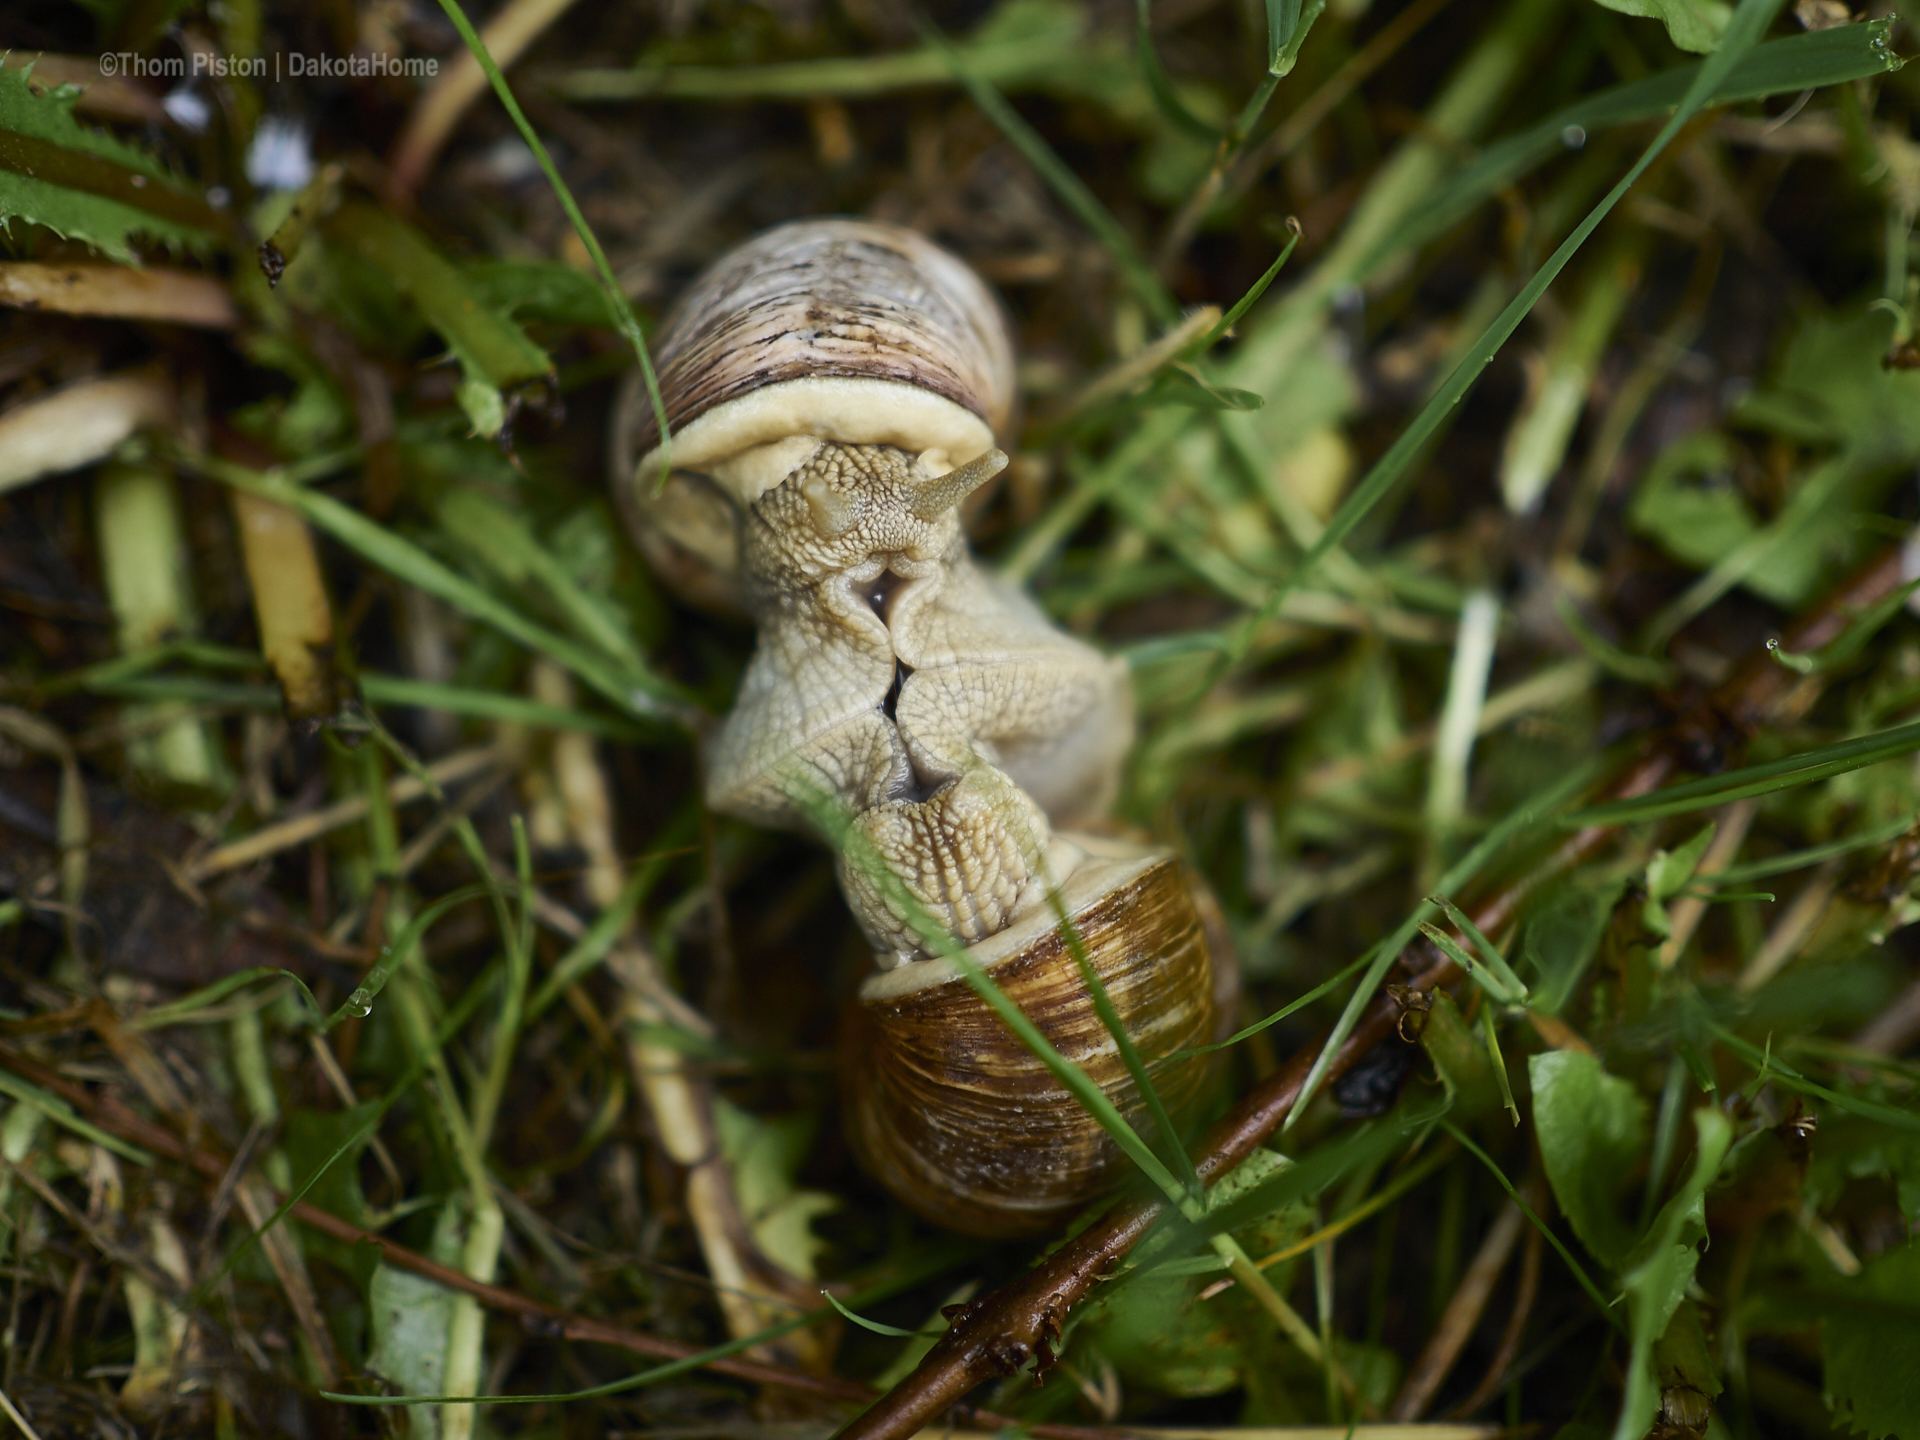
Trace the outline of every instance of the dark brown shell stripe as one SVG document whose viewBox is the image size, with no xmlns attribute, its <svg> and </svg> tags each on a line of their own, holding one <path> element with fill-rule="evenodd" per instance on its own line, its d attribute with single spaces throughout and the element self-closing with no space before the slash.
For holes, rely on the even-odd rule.
<svg viewBox="0 0 1920 1440">
<path fill-rule="evenodd" d="M 669 423 L 677 429 L 729 400 L 782 381 L 808 377 L 883 379 L 911 384 L 952 400 L 994 426 L 1004 420 L 1010 359 L 996 327 L 993 297 L 961 265 L 927 242 L 858 221 L 810 222 L 778 228 L 748 243 L 698 280 L 668 318 L 654 352 Z M 658 443 L 658 427 L 649 413 L 639 426 L 634 453 L 641 456 Z"/>
<path fill-rule="evenodd" d="M 849 1096 L 856 1138 L 870 1166 L 927 1218 L 974 1233 L 1014 1235 L 1043 1229 L 1119 1176 L 1126 1166 L 1115 1145 L 965 984 L 950 983 L 868 1007 L 863 1061 L 849 1076 L 865 1097 Z M 1206 940 L 1176 860 L 1168 859 L 1075 916 L 1090 957 L 1148 1064 L 1179 1049 L 1207 1044 L 1214 1034 Z M 1064 1055 L 1080 1064 L 1136 1123 L 1145 1109 L 1087 996 L 1063 939 L 1056 931 L 994 969 L 995 979 Z M 1156 1069 L 1155 1082 L 1176 1119 L 1197 1102 L 1211 1069 L 1202 1057 Z"/>
</svg>

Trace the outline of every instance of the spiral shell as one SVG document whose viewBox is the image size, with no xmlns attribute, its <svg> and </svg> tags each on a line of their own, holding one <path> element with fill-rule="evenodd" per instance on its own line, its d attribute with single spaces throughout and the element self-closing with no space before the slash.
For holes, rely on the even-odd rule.
<svg viewBox="0 0 1920 1440">
<path fill-rule="evenodd" d="M 1109 1136 L 973 990 L 953 962 L 937 959 L 876 974 L 860 988 L 861 1021 L 851 1027 L 843 1097 L 850 1135 L 863 1163 L 888 1189 L 926 1219 L 965 1233 L 1001 1239 L 1040 1234 L 1124 1178 L 1130 1166 Z M 1180 862 L 1161 852 L 1090 858 L 1061 889 L 1061 903 L 1176 1124 L 1192 1117 L 1212 1070 L 1208 1055 L 1172 1056 L 1215 1041 L 1232 988 L 1231 966 L 1221 966 Z M 1146 1129 L 1145 1109 L 1050 907 L 969 948 L 967 953 L 1035 1023 L 1052 1044 L 1104 1089 L 1136 1128 Z"/>
<path fill-rule="evenodd" d="M 920 456 L 935 473 L 969 462 L 987 450 L 1009 421 L 1014 397 L 1011 343 L 997 300 L 965 264 L 912 230 L 861 219 L 799 220 L 768 231 L 736 248 L 696 280 L 668 316 L 655 347 L 659 386 L 671 434 L 671 474 L 661 486 L 658 421 L 637 373 L 619 400 L 611 450 L 614 490 L 649 561 L 682 597 L 707 609 L 742 611 L 736 514 L 792 471 L 818 441 L 890 445 Z"/>
</svg>

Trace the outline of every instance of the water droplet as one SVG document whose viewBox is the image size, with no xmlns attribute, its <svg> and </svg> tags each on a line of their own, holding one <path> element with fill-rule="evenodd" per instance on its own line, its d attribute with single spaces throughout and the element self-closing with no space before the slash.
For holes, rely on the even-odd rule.
<svg viewBox="0 0 1920 1440">
<path fill-rule="evenodd" d="M 1587 141 L 1587 131 L 1582 125 L 1570 124 L 1562 128 L 1560 136 L 1563 146 L 1569 150 L 1581 150 Z"/>
<path fill-rule="evenodd" d="M 1777 639 L 1770 638 L 1766 642 L 1766 647 L 1769 652 L 1777 651 L 1780 643 Z"/>
<path fill-rule="evenodd" d="M 372 1008 L 372 997 L 364 987 L 355 990 L 348 998 L 344 1007 L 349 1014 L 357 1018 L 364 1018 L 370 1015 Z"/>
</svg>

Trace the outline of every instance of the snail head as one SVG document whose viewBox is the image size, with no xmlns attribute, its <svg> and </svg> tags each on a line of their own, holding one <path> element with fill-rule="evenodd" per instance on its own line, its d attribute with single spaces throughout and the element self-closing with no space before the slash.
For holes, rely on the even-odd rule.
<svg viewBox="0 0 1920 1440">
<path fill-rule="evenodd" d="M 814 577 L 855 568 L 875 555 L 890 554 L 931 561 L 945 555 L 960 539 L 958 508 L 964 499 L 1000 472 L 1008 462 L 1004 452 L 991 448 L 965 465 L 931 476 L 921 458 L 894 446 L 827 442 L 752 506 L 751 545 L 766 559 Z"/>
</svg>

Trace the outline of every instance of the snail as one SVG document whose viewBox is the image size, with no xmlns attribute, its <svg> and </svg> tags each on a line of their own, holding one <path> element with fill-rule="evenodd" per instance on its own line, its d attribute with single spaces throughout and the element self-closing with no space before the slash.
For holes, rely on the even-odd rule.
<svg viewBox="0 0 1920 1440">
<path fill-rule="evenodd" d="M 1192 1113 L 1210 1073 L 1205 1057 L 1182 1055 L 1215 1039 L 1234 996 L 1235 967 L 1205 888 L 1175 857 L 1094 834 L 1112 803 L 1134 728 L 1126 665 L 1053 627 L 1030 598 L 975 564 L 961 526 L 960 504 L 1008 463 L 993 444 L 1012 412 L 1012 350 L 997 300 L 961 261 L 906 228 L 854 219 L 812 219 L 782 225 L 740 245 L 693 282 L 657 335 L 655 355 L 672 444 L 663 447 L 647 393 L 634 382 L 617 403 L 611 447 L 614 491 L 639 548 L 666 585 L 694 606 L 753 618 L 758 640 L 735 700 L 706 753 L 706 797 L 711 808 L 760 825 L 806 830 L 822 802 L 840 808 L 855 838 L 837 860 L 842 893 L 875 954 L 842 1070 L 849 1131 L 864 1165 L 904 1203 L 938 1224 L 989 1237 L 1038 1234 L 1125 1176 L 1119 1149 L 974 992 L 956 965 L 922 943 L 929 916 L 1138 1122 L 1144 1112 L 1053 908 L 1060 905 L 1175 1116 Z"/>
</svg>

